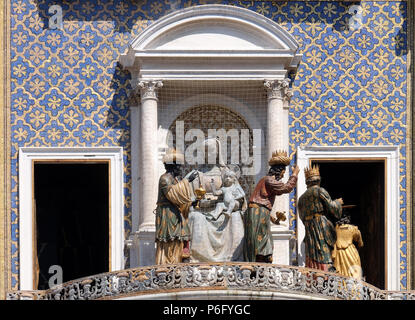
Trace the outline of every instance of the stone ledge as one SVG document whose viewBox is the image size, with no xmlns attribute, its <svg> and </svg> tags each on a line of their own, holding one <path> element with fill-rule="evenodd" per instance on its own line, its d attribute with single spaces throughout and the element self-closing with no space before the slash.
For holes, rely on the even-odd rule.
<svg viewBox="0 0 415 320">
<path fill-rule="evenodd" d="M 271 264 L 240 262 L 238 263 L 196 263 L 150 266 L 99 274 L 67 282 L 60 285 L 44 291 L 12 291 L 7 294 L 7 300 L 66 300 L 165 299 L 260 299 L 325 299 L 348 300 L 415 300 L 415 291 L 389 291 L 381 290 L 365 282 L 331 273 L 308 268 Z"/>
</svg>

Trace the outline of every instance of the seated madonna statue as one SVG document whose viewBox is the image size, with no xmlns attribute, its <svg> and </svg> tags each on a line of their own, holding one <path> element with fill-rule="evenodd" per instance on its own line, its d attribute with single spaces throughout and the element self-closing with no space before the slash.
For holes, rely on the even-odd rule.
<svg viewBox="0 0 415 320">
<path fill-rule="evenodd" d="M 207 139 L 204 143 L 208 150 L 207 152 L 214 152 L 218 156 L 215 164 L 205 164 L 200 166 L 195 170 L 189 172 L 188 177 L 194 172 L 198 173 L 197 177 L 193 180 L 192 185 L 193 189 L 203 188 L 206 192 L 204 198 L 199 201 L 199 205 L 190 208 L 188 222 L 191 231 L 190 252 L 190 262 L 211 262 L 244 261 L 243 253 L 244 235 L 243 215 L 247 207 L 245 194 L 238 181 L 238 171 L 235 166 L 230 165 L 229 167 L 224 164 L 220 150 L 220 142 L 216 139 Z"/>
</svg>

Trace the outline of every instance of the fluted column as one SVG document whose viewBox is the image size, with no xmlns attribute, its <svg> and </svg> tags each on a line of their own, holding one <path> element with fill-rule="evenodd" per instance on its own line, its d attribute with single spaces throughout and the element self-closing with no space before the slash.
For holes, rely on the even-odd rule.
<svg viewBox="0 0 415 320">
<path fill-rule="evenodd" d="M 153 229 L 155 225 L 155 217 L 153 213 L 156 206 L 157 196 L 157 186 L 158 182 L 157 177 L 157 131 L 158 127 L 157 108 L 158 104 L 157 93 L 157 89 L 163 86 L 162 81 L 140 81 L 138 84 L 141 96 L 140 129 L 141 146 L 140 155 L 140 185 L 141 189 L 140 200 L 140 209 L 139 230 Z"/>
</svg>

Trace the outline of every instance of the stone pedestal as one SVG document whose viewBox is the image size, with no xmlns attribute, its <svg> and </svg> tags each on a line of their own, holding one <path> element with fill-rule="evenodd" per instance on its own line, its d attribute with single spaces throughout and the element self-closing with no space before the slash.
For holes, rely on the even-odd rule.
<svg viewBox="0 0 415 320">
<path fill-rule="evenodd" d="M 141 266 L 147 266 L 154 265 L 155 263 L 156 246 L 155 239 L 155 228 L 139 231 L 141 230 L 137 231 L 132 234 L 127 242 L 127 246 L 130 250 L 130 268 Z"/>
<path fill-rule="evenodd" d="M 140 266 L 145 266 L 154 265 L 155 263 L 156 246 L 155 239 L 155 228 L 136 232 L 135 235 L 137 245 L 136 249 L 138 260 Z"/>
<path fill-rule="evenodd" d="M 285 227 L 275 227 L 271 229 L 273 244 L 274 242 L 273 262 L 274 264 L 287 265 L 291 265 L 291 240 L 293 236 L 294 232 L 291 230 L 289 230 Z"/>
</svg>

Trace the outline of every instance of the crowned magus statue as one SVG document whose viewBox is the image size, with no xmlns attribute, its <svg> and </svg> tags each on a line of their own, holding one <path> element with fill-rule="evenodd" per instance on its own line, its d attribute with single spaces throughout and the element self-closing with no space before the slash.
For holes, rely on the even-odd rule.
<svg viewBox="0 0 415 320">
<path fill-rule="evenodd" d="M 190 256 L 188 243 L 190 239 L 190 231 L 187 220 L 189 209 L 196 198 L 191 187 L 189 182 L 193 181 L 197 175 L 193 174 L 186 179 L 181 179 L 182 169 L 182 164 L 184 164 L 184 155 L 173 149 L 170 149 L 163 158 L 163 161 L 166 171 L 159 179 L 159 188 L 156 212 L 156 264 L 162 264 L 179 263 Z"/>
<path fill-rule="evenodd" d="M 299 199 L 298 204 L 299 215 L 305 227 L 305 245 L 306 267 L 318 269 L 325 271 L 335 271 L 331 257 L 331 253 L 336 241 L 336 232 L 333 225 L 327 216 L 331 215 L 338 219 L 341 217 L 343 200 L 340 198 L 333 201 L 327 191 L 320 187 L 321 178 L 318 166 L 314 166 L 305 169 L 305 176 L 307 189 Z"/>
<path fill-rule="evenodd" d="M 248 211 L 245 217 L 245 260 L 252 262 L 263 262 L 272 263 L 273 245 L 270 222 L 278 224 L 281 219 L 285 219 L 284 213 L 277 213 L 277 218 L 271 217 L 271 212 L 274 202 L 276 196 L 291 192 L 296 185 L 299 168 L 294 166 L 292 175 L 285 184 L 281 180 L 284 175 L 286 168 L 290 163 L 290 159 L 285 151 L 277 151 L 272 154 L 272 158 L 269 161 L 270 168 L 268 174 L 259 181 L 250 198 Z"/>
</svg>

